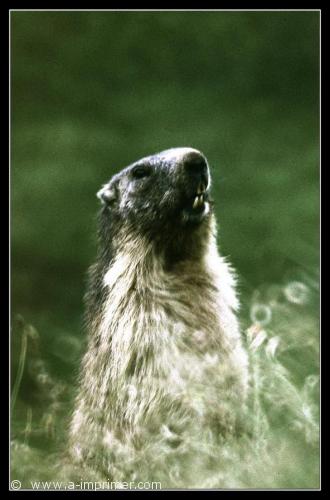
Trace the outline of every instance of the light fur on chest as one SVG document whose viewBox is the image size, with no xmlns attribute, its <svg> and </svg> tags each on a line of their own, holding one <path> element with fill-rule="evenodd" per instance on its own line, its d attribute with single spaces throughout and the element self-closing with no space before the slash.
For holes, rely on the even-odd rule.
<svg viewBox="0 0 330 500">
<path fill-rule="evenodd" d="M 196 411 L 203 413 L 203 404 L 200 400 L 202 395 L 206 405 L 217 397 L 220 390 L 219 385 L 226 385 L 226 377 L 232 377 L 238 363 L 245 365 L 244 354 L 240 347 L 238 325 L 233 311 L 237 308 L 237 300 L 233 289 L 234 280 L 226 263 L 218 254 L 214 241 L 210 243 L 203 261 L 181 264 L 169 273 L 165 271 L 161 259 L 153 254 L 153 248 L 142 241 L 135 240 L 129 245 L 125 244 L 125 253 L 119 253 L 104 277 L 104 284 L 108 294 L 97 333 L 99 344 L 93 364 L 98 367 L 101 383 L 95 393 L 99 407 L 105 407 L 111 390 L 109 413 L 115 418 L 118 413 L 134 426 L 145 419 L 147 414 L 161 410 L 161 399 L 185 402 L 188 409 L 196 407 Z"/>
<path fill-rule="evenodd" d="M 235 281 L 229 266 L 218 253 L 214 236 L 209 241 L 203 258 L 194 262 L 183 262 L 170 270 L 166 270 L 162 258 L 154 253 L 154 246 L 138 238 L 123 242 L 103 279 L 106 296 L 100 316 L 94 324 L 94 331 L 90 331 L 89 346 L 83 360 L 81 382 L 71 426 L 71 441 L 74 459 L 83 460 L 88 456 L 107 454 L 109 450 L 120 449 L 118 438 L 130 448 L 137 436 L 144 442 L 165 432 L 165 439 L 171 438 L 173 431 L 183 439 L 198 428 L 211 429 L 215 426 L 215 434 L 232 428 L 237 408 L 244 400 L 248 388 L 247 355 L 242 346 L 235 311 L 238 306 L 235 290 Z"/>
</svg>

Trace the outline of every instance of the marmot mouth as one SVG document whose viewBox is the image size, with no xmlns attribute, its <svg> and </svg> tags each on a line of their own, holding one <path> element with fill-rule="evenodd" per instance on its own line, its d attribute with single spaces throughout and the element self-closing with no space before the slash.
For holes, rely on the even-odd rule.
<svg viewBox="0 0 330 500">
<path fill-rule="evenodd" d="M 191 199 L 189 204 L 187 208 L 189 208 L 190 209 L 192 213 L 196 214 L 201 213 L 205 210 L 206 203 L 208 198 L 207 193 L 201 193 L 203 194 L 198 194 L 196 195 Z"/>
<path fill-rule="evenodd" d="M 201 182 L 198 186 L 196 193 L 193 196 L 189 197 L 188 201 L 185 205 L 183 211 L 186 218 L 196 220 L 201 220 L 205 216 L 206 216 L 209 211 L 209 198 L 208 191 L 206 191 L 206 186 Z"/>
</svg>

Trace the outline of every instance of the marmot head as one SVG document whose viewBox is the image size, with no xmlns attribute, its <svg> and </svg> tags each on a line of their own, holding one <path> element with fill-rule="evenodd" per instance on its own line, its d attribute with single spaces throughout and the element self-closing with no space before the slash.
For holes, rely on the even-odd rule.
<svg viewBox="0 0 330 500">
<path fill-rule="evenodd" d="M 177 237 L 181 241 L 185 234 L 190 236 L 203 227 L 209 226 L 212 212 L 212 203 L 209 198 L 210 180 L 210 175 L 208 163 L 204 155 L 196 149 L 185 147 L 170 149 L 144 158 L 130 165 L 112 177 L 97 194 L 103 204 L 102 216 L 103 220 L 103 228 L 107 218 L 112 221 L 112 230 L 128 224 L 132 230 L 157 241 L 174 241 Z"/>
</svg>

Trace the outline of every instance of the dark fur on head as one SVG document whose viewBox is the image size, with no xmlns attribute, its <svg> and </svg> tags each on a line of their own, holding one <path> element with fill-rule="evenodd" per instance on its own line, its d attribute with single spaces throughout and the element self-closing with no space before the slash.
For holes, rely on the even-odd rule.
<svg viewBox="0 0 330 500">
<path fill-rule="evenodd" d="M 103 245 L 110 246 L 109 235 L 114 238 L 119 228 L 124 224 L 130 228 L 130 234 L 135 233 L 146 238 L 151 241 L 172 260 L 176 258 L 184 258 L 187 251 L 189 256 L 203 238 L 203 234 L 207 229 L 212 211 L 209 196 L 210 175 L 207 161 L 201 153 L 191 148 L 174 148 L 142 159 L 127 167 L 117 174 L 98 192 L 98 197 L 103 201 L 103 206 L 100 216 L 100 238 Z M 202 202 L 199 207 L 193 208 L 194 201 L 201 185 L 203 189 Z M 200 232 L 200 236 L 196 238 L 196 232 Z"/>
</svg>

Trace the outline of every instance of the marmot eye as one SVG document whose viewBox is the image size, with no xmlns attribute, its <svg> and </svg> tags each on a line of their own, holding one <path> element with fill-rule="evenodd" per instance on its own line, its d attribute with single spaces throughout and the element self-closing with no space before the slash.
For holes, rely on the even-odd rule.
<svg viewBox="0 0 330 500">
<path fill-rule="evenodd" d="M 150 175 L 152 171 L 151 166 L 149 165 L 139 165 L 132 170 L 133 177 L 137 179 L 145 177 Z"/>
</svg>

